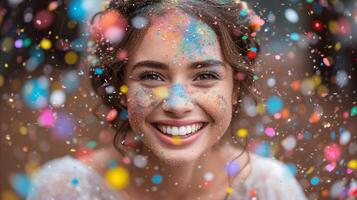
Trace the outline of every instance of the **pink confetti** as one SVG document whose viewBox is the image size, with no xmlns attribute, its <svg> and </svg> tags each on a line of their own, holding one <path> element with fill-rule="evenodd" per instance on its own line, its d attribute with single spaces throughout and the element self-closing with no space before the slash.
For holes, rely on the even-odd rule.
<svg viewBox="0 0 357 200">
<path fill-rule="evenodd" d="M 327 161 L 334 162 L 338 161 L 341 155 L 341 151 L 340 147 L 336 144 L 332 144 L 328 145 L 324 148 L 324 152 L 325 158 Z"/>
<path fill-rule="evenodd" d="M 265 134 L 269 137 L 274 137 L 275 135 L 275 130 L 273 128 L 269 127 L 268 126 L 265 130 Z"/>
<path fill-rule="evenodd" d="M 323 59 L 323 63 L 328 67 L 332 66 L 331 65 L 331 64 L 327 57 L 324 57 Z"/>
<path fill-rule="evenodd" d="M 347 167 L 346 173 L 348 174 L 350 174 L 354 171 L 352 169 L 348 168 Z"/>
<path fill-rule="evenodd" d="M 37 120 L 40 126 L 45 127 L 46 127 L 50 128 L 54 126 L 54 121 L 55 121 L 52 110 L 48 109 L 45 109 L 38 118 L 38 120 Z"/>
<path fill-rule="evenodd" d="M 335 169 L 336 165 L 336 163 L 331 163 L 327 165 L 326 168 L 327 171 L 331 172 Z"/>
</svg>

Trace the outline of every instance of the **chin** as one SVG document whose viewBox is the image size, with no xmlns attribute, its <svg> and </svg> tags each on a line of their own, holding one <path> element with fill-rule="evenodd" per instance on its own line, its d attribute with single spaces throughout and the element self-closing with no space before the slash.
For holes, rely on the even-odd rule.
<svg viewBox="0 0 357 200">
<path fill-rule="evenodd" d="M 165 150 L 166 151 L 158 150 L 153 150 L 154 154 L 158 157 L 159 160 L 168 165 L 173 166 L 184 166 L 189 164 L 197 160 L 198 160 L 202 153 L 200 152 L 202 151 L 190 151 L 190 152 L 182 150 L 172 150 L 173 151 Z"/>
</svg>

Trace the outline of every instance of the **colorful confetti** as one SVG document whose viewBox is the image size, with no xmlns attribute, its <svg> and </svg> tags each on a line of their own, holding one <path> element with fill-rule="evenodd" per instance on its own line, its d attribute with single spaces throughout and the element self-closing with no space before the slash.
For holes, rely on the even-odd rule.
<svg viewBox="0 0 357 200">
<path fill-rule="evenodd" d="M 245 48 L 233 57 L 239 61 L 232 75 L 239 88 L 237 117 L 229 138 L 241 149 L 246 142 L 246 150 L 264 157 L 281 161 L 289 173 L 295 177 L 309 199 L 355 199 L 357 195 L 357 183 L 355 179 L 357 167 L 356 155 L 357 151 L 356 133 L 357 99 L 356 67 L 357 59 L 357 3 L 351 0 L 341 1 L 292 0 L 273 4 L 269 1 L 257 0 L 239 4 L 239 10 L 229 9 L 221 13 L 235 12 L 234 22 L 225 34 L 234 36 L 233 41 L 243 44 Z M 112 9 L 93 18 L 94 14 L 109 7 L 109 1 L 84 0 L 46 1 L 6 0 L 0 4 L 0 41 L 1 149 L 0 177 L 4 180 L 0 185 L 0 200 L 14 200 L 25 199 L 32 186 L 31 178 L 51 156 L 71 155 L 87 164 L 95 162 L 96 156 L 105 147 L 113 147 L 113 141 L 120 144 L 123 135 L 117 131 L 120 122 L 129 120 L 132 114 L 130 108 L 122 109 L 118 105 L 119 99 L 135 92 L 137 88 L 112 78 L 122 64 L 131 63 L 134 54 L 141 50 L 121 45 L 129 29 L 145 32 L 153 23 L 153 17 L 135 13 L 129 19 L 125 9 Z M 169 74 L 160 70 L 166 79 L 161 85 L 139 92 L 141 105 L 133 105 L 139 112 L 162 104 L 149 104 L 147 99 L 165 102 L 164 106 L 194 105 L 192 110 L 181 115 L 191 119 L 204 116 L 206 121 L 219 110 L 207 109 L 202 105 L 215 99 L 210 90 L 216 83 L 222 91 L 226 73 L 214 81 L 210 75 L 204 76 L 211 81 L 203 87 L 193 81 L 193 73 L 184 70 Z M 212 20 L 212 25 L 208 26 L 203 21 L 193 20 L 186 21 L 176 15 L 173 19 L 165 18 L 160 22 L 161 31 L 152 33 L 165 41 L 173 42 L 180 37 L 185 38 L 177 43 L 181 52 L 169 60 L 170 48 L 162 53 L 161 61 L 170 67 L 178 66 L 187 58 L 195 60 L 199 56 L 215 57 L 203 50 L 216 42 L 215 30 L 222 29 L 219 17 Z M 122 190 L 132 184 L 139 187 L 145 185 L 148 193 L 161 192 L 166 183 L 182 185 L 173 181 L 173 175 L 167 177 L 161 166 L 151 163 L 150 157 L 135 149 L 122 158 L 110 159 L 102 162 L 105 182 L 114 189 Z M 187 187 L 197 188 L 209 191 L 223 175 L 233 178 L 243 171 L 244 165 L 235 160 L 228 162 L 221 162 L 222 174 L 198 163 L 197 170 L 201 182 L 197 185 L 187 183 Z M 124 138 L 128 148 L 147 140 L 147 131 L 137 130 Z M 85 182 L 80 175 L 67 176 L 66 183 L 75 188 L 82 187 Z M 179 135 L 172 138 L 172 154 L 184 141 Z M 249 188 L 246 192 L 251 199 L 259 197 L 260 188 Z M 221 189 L 232 197 L 239 192 L 237 188 L 230 186 Z M 142 177 L 132 177 L 129 168 L 148 172 Z M 226 4 L 239 2 L 232 0 L 214 1 L 224 9 Z M 182 161 L 196 152 L 192 149 L 189 154 L 178 154 Z M 160 119 L 161 114 L 169 111 L 156 112 L 149 120 Z M 223 108 L 231 102 L 223 100 L 216 103 Z M 219 48 L 233 54 L 228 47 L 221 44 Z M 253 86 L 245 88 L 246 81 L 254 82 Z M 154 44 L 148 52 L 159 51 Z M 207 71 L 216 67 L 218 72 L 223 71 L 216 66 L 207 67 Z M 99 87 L 93 87 L 93 79 L 102 81 L 96 83 Z M 179 0 L 173 0 L 173 5 L 183 3 Z M 168 28 L 166 21 L 176 25 Z M 181 27 L 181 31 L 175 31 L 176 26 Z M 259 48 L 252 43 L 259 43 Z M 101 101 L 106 96 L 106 102 Z"/>
</svg>

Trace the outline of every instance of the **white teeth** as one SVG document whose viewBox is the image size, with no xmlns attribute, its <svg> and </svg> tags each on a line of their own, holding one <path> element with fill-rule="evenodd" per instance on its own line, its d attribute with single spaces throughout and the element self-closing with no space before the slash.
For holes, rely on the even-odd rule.
<svg viewBox="0 0 357 200">
<path fill-rule="evenodd" d="M 179 135 L 185 135 L 187 132 L 185 127 L 180 127 L 179 130 Z"/>
<path fill-rule="evenodd" d="M 200 124 L 196 124 L 185 126 L 179 126 L 181 127 L 173 126 L 169 126 L 158 124 L 158 126 L 157 127 L 164 133 L 177 136 L 179 135 L 182 136 L 192 133 L 193 133 L 199 130 L 203 125 L 203 123 L 198 123 Z"/>
<path fill-rule="evenodd" d="M 173 127 L 172 129 L 172 133 L 170 134 L 174 135 L 178 135 L 179 133 L 178 128 L 177 127 Z"/>
<path fill-rule="evenodd" d="M 187 126 L 187 132 L 190 133 L 192 132 L 191 126 Z"/>
</svg>

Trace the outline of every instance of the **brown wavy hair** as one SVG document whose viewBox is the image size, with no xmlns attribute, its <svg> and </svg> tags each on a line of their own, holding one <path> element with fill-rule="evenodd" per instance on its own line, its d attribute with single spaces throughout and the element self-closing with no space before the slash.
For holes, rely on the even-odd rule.
<svg viewBox="0 0 357 200">
<path fill-rule="evenodd" d="M 194 17 L 199 19 L 210 26 L 216 34 L 221 47 L 223 56 L 226 62 L 232 66 L 233 70 L 234 89 L 240 90 L 237 101 L 241 103 L 240 98 L 245 95 L 249 95 L 254 97 L 253 86 L 253 69 L 255 58 L 248 55 L 253 48 L 255 53 L 259 53 L 259 46 L 252 35 L 256 28 L 251 23 L 252 16 L 256 16 L 252 10 L 247 10 L 246 3 L 239 1 L 226 2 L 228 0 L 204 0 L 206 1 L 192 0 L 169 1 L 161 0 L 113 0 L 104 11 L 97 14 L 92 18 L 92 23 L 106 13 L 112 11 L 119 12 L 129 23 L 135 16 L 140 16 L 149 19 L 149 16 L 163 14 L 170 8 L 177 8 Z M 97 61 L 90 71 L 90 76 L 93 88 L 110 109 L 115 109 L 119 112 L 126 109 L 120 102 L 122 93 L 119 88 L 123 84 L 124 78 L 123 70 L 127 63 L 127 59 L 119 60 L 117 57 L 118 52 L 125 50 L 128 54 L 128 58 L 132 54 L 134 49 L 142 40 L 146 32 L 150 26 L 150 21 L 148 25 L 142 29 L 137 29 L 128 23 L 125 28 L 125 34 L 119 43 L 114 44 L 102 37 L 97 37 L 93 42 L 93 48 Z M 117 130 L 114 140 L 114 144 L 117 150 L 118 138 L 122 138 L 123 133 L 131 130 L 128 120 L 124 120 L 117 117 L 112 123 L 113 127 Z M 237 115 L 240 103 L 233 107 L 233 121 Z M 114 92 L 108 93 L 105 88 L 109 86 L 115 88 Z M 102 71 L 101 75 L 94 73 L 99 67 Z M 246 15 L 242 15 L 242 10 L 246 10 Z M 241 74 L 239 75 L 244 78 L 237 78 L 237 74 Z M 245 149 L 247 141 L 244 146 Z"/>
</svg>

